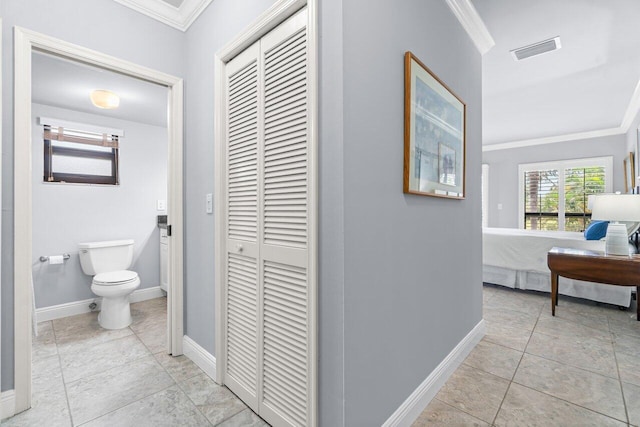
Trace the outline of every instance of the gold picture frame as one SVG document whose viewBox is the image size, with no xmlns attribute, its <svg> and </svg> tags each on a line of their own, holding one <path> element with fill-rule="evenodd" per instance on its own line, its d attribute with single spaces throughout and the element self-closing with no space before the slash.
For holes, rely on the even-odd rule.
<svg viewBox="0 0 640 427">
<path fill-rule="evenodd" d="M 466 157 L 466 104 L 442 81 L 432 72 L 411 52 L 405 52 L 404 167 L 403 174 L 403 193 L 457 199 L 465 199 Z"/>
</svg>

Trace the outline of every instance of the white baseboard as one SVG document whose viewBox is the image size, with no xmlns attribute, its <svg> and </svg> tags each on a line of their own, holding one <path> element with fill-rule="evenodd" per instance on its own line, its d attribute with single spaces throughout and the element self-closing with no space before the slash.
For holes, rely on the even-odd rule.
<svg viewBox="0 0 640 427">
<path fill-rule="evenodd" d="M 57 319 L 100 310 L 101 302 L 101 297 L 94 298 L 36 309 L 36 316 L 37 322 L 49 321 Z M 166 293 L 158 286 L 154 287 L 139 289 L 133 292 L 130 296 L 130 303 L 139 302 L 164 296 Z M 98 306 L 93 310 L 89 309 L 89 305 L 95 302 Z"/>
<path fill-rule="evenodd" d="M 208 352 L 193 340 L 189 337 L 185 335 L 183 338 L 183 354 L 190 359 L 208 375 L 212 380 L 216 380 L 216 358 Z"/>
<path fill-rule="evenodd" d="M 9 390 L 1 393 L 0 396 L 0 420 L 5 419 L 11 417 L 15 414 L 15 390 Z"/>
<path fill-rule="evenodd" d="M 440 389 L 482 338 L 485 334 L 485 323 L 482 319 L 467 335 L 447 356 L 415 390 L 391 416 L 383 425 L 383 427 L 401 427 L 410 426 L 414 422 L 435 396 Z"/>
</svg>

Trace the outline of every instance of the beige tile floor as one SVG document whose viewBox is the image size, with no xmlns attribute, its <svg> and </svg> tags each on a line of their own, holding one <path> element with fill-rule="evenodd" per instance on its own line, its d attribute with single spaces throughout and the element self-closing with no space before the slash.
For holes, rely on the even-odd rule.
<svg viewBox="0 0 640 427">
<path fill-rule="evenodd" d="M 555 318 L 551 316 L 550 298 L 548 294 L 525 292 L 496 286 L 484 285 L 484 317 L 488 333 L 447 382 L 414 424 L 420 426 L 640 426 L 640 323 L 635 320 L 635 300 L 628 311 L 620 311 L 617 307 L 580 300 L 562 297 Z"/>
<path fill-rule="evenodd" d="M 33 405 L 31 409 L 1 422 L 3 426 L 44 426 L 51 427 L 66 426 L 108 427 L 184 426 L 259 427 L 268 426 L 227 389 L 216 384 L 185 356 L 173 357 L 166 354 L 166 297 L 132 304 L 133 323 L 130 327 L 115 331 L 103 330 L 97 323 L 97 313 L 90 313 L 38 324 L 39 336 L 33 340 Z"/>
</svg>

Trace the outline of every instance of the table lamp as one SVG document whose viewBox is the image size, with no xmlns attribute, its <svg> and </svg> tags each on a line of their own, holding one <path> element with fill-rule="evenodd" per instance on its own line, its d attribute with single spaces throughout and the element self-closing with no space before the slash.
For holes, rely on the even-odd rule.
<svg viewBox="0 0 640 427">
<path fill-rule="evenodd" d="M 592 219 L 610 221 L 607 229 L 605 249 L 605 255 L 629 256 L 629 248 L 627 226 L 619 221 L 629 221 L 636 222 L 640 221 L 640 195 L 630 194 L 598 194 L 593 199 Z"/>
</svg>

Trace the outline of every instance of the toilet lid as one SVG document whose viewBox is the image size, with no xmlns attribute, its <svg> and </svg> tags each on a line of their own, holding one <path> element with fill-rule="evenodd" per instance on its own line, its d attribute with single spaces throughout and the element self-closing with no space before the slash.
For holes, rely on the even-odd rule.
<svg viewBox="0 0 640 427">
<path fill-rule="evenodd" d="M 94 276 L 93 282 L 97 284 L 104 285 L 117 285 L 133 281 L 138 278 L 138 274 L 136 272 L 127 270 L 116 271 L 103 273 L 100 273 Z"/>
</svg>

